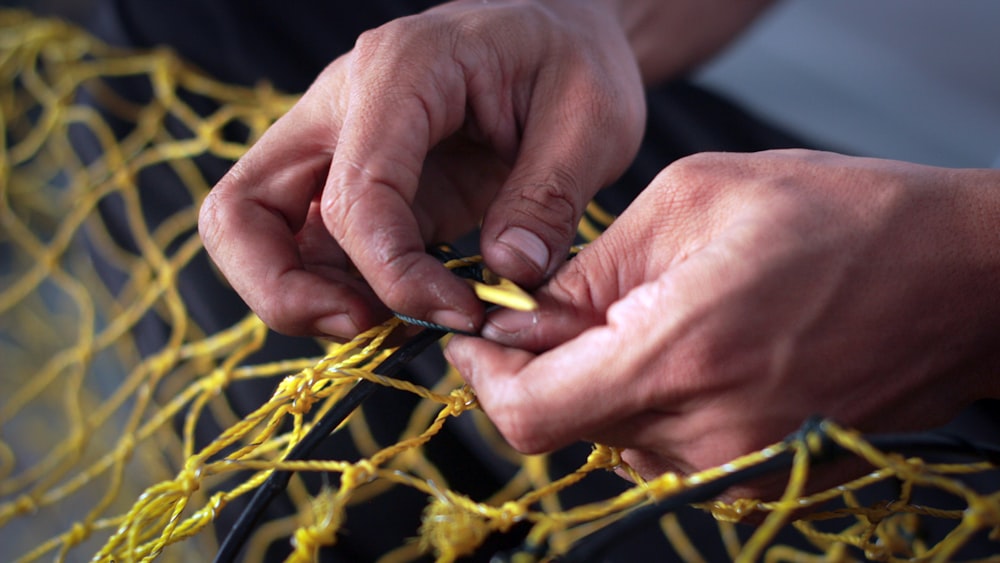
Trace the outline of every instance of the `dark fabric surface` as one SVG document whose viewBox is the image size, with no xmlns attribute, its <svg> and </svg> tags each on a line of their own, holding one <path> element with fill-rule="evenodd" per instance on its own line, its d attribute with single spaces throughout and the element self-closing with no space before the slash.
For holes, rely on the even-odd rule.
<svg viewBox="0 0 1000 563">
<path fill-rule="evenodd" d="M 427 0 L 366 0 L 361 2 L 290 0 L 276 1 L 260 0 L 104 0 L 97 12 L 94 28 L 111 43 L 138 47 L 171 46 L 185 59 L 193 62 L 211 76 L 226 82 L 249 85 L 265 78 L 286 92 L 302 92 L 325 65 L 351 48 L 360 33 L 392 19 L 422 11 L 438 3 Z"/>
</svg>

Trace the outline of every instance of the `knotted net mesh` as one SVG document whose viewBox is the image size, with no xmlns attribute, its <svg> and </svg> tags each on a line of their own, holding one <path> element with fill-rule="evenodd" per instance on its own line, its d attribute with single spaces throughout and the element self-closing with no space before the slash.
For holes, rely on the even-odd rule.
<svg viewBox="0 0 1000 563">
<path fill-rule="evenodd" d="M 289 560 L 315 560 L 322 550 L 357 531 L 350 509 L 398 489 L 414 491 L 425 502 L 412 536 L 385 538 L 382 561 L 405 561 L 429 556 L 447 561 L 480 552 L 490 537 L 522 530 L 510 559 L 592 559 L 626 541 L 636 522 L 652 522 L 665 542 L 664 556 L 693 561 L 712 559 L 710 548 L 733 560 L 944 560 L 981 557 L 1000 551 L 1000 486 L 995 449 L 902 438 L 874 440 L 826 421 L 809 424 L 789 439 L 720 467 L 692 475 L 665 474 L 602 498 L 568 502 L 567 492 L 587 486 L 589 476 L 623 466 L 617 450 L 596 444 L 575 458 L 575 469 L 557 474 L 550 456 L 520 456 L 507 447 L 477 408 L 475 396 L 450 369 L 432 382 L 417 383 L 381 374 L 378 367 L 406 340 L 399 320 L 390 321 L 345 344 L 324 343 L 317 354 L 275 359 L 254 356 L 276 337 L 251 313 L 210 329 L 192 320 L 197 311 L 184 287 L 184 272 L 206 258 L 196 232 L 197 205 L 210 188 L 205 157 L 232 162 L 296 99 L 263 85 L 252 88 L 229 86 L 203 75 L 166 50 L 139 52 L 110 48 L 75 27 L 17 10 L 0 14 L 0 322 L 0 541 L 4 560 L 204 560 L 215 554 L 235 515 L 276 471 L 291 479 L 283 488 L 293 510 L 254 525 L 244 553 L 248 560 L 261 559 L 270 543 L 289 544 Z M 351 415 L 335 432 L 351 440 L 356 455 L 330 459 L 289 456 L 323 418 L 338 409 L 360 381 L 414 398 L 394 438 L 375 437 L 369 416 Z M 446 425 L 460 418 L 512 469 L 505 481 L 486 493 L 462 490 L 428 451 Z M 806 495 L 806 484 L 817 459 L 833 452 L 864 461 L 872 470 L 867 476 L 823 492 Z M 773 503 L 745 499 L 726 504 L 710 500 L 728 486 L 768 471 L 785 475 L 785 494 Z M 150 175 L 170 177 L 181 189 L 167 207 L 143 186 Z M 593 205 L 581 225 L 581 234 L 592 239 L 612 218 Z M 256 381 L 256 403 L 236 408 L 229 391 Z M 140 100 L 121 95 L 121 81 L 140 85 Z M 920 444 L 948 454 L 944 459 L 909 451 Z M 750 513 L 757 517 L 753 527 L 734 523 Z M 690 513 L 714 516 L 691 521 Z M 323 476 L 317 488 L 308 477 Z"/>
</svg>

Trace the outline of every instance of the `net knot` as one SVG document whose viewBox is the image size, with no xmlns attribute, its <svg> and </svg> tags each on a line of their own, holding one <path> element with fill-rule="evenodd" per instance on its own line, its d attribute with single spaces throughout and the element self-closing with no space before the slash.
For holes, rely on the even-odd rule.
<svg viewBox="0 0 1000 563">
<path fill-rule="evenodd" d="M 449 395 L 448 408 L 450 412 L 456 415 L 466 411 L 478 408 L 478 400 L 474 391 L 467 385 L 452 390 Z"/>
<path fill-rule="evenodd" d="M 527 511 L 526 507 L 522 504 L 515 501 L 506 501 L 500 508 L 499 519 L 498 523 L 500 531 L 505 532 L 509 530 L 512 526 L 523 519 Z"/>
<path fill-rule="evenodd" d="M 434 498 L 425 510 L 420 531 L 421 535 L 420 544 L 421 551 L 427 552 L 432 549 L 439 560 L 450 560 L 472 554 L 481 544 L 490 533 L 489 523 L 482 515 L 472 512 L 442 494 Z"/>
<path fill-rule="evenodd" d="M 341 479 L 343 487 L 349 489 L 371 482 L 375 478 L 377 469 L 376 465 L 369 459 L 363 459 L 346 468 L 343 472 Z"/>
<path fill-rule="evenodd" d="M 227 387 L 230 381 L 233 372 L 229 369 L 217 368 L 202 380 L 202 388 L 208 390 L 219 392 Z"/>
<path fill-rule="evenodd" d="M 24 514 L 33 513 L 38 510 L 38 503 L 30 496 L 26 495 L 17 499 L 14 503 L 14 512 L 17 514 Z"/>
<path fill-rule="evenodd" d="M 707 506 L 710 512 L 715 519 L 719 521 L 736 523 L 741 522 L 750 515 L 762 509 L 762 503 L 758 499 L 748 498 L 739 498 L 727 503 L 716 501 Z"/>
<path fill-rule="evenodd" d="M 974 497 L 969 499 L 969 505 L 965 512 L 964 519 L 972 524 L 977 529 L 981 529 L 994 528 L 990 535 L 995 537 L 1000 532 L 1000 505 L 994 502 L 991 502 L 981 497 Z"/>
<path fill-rule="evenodd" d="M 296 529 L 291 541 L 293 546 L 297 554 L 303 555 L 307 555 L 306 561 L 307 560 L 316 558 L 312 556 L 308 556 L 315 553 L 319 547 L 324 546 L 334 545 L 336 541 L 336 535 L 335 530 L 325 526 L 309 526 Z"/>
<path fill-rule="evenodd" d="M 601 444 L 594 444 L 592 450 L 588 456 L 587 460 L 587 464 L 594 467 L 609 469 L 614 469 L 620 467 L 623 462 L 620 449 Z"/>
<path fill-rule="evenodd" d="M 201 481 L 201 470 L 199 466 L 198 468 L 186 468 L 178 474 L 176 481 L 180 486 L 181 491 L 186 497 L 191 495 L 200 489 Z"/>
<path fill-rule="evenodd" d="M 888 561 L 891 555 L 889 551 L 885 546 L 875 545 L 867 545 L 864 551 L 865 558 L 871 561 Z"/>
<path fill-rule="evenodd" d="M 69 545 L 76 545 L 81 543 L 89 537 L 91 532 L 91 528 L 82 522 L 77 522 L 72 525 L 66 539 L 66 543 Z"/>
<path fill-rule="evenodd" d="M 316 382 L 316 371 L 311 368 L 305 368 L 295 379 L 295 385 L 292 391 L 293 397 L 288 409 L 291 414 L 295 414 L 302 415 L 308 413 L 317 399 L 316 395 L 313 391 L 313 387 Z"/>
<path fill-rule="evenodd" d="M 341 519 L 340 507 L 337 493 L 332 489 L 324 486 L 308 504 L 309 511 L 304 514 L 305 523 L 296 530 L 291 539 L 296 555 L 289 560 L 302 561 L 316 561 L 319 547 L 335 545 Z"/>
</svg>

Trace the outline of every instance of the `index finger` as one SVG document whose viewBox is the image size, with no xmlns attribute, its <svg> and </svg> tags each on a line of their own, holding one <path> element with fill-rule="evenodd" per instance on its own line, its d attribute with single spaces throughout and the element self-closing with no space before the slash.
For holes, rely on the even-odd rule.
<svg viewBox="0 0 1000 563">
<path fill-rule="evenodd" d="M 484 310 L 470 289 L 424 251 L 426 245 L 412 207 L 429 148 L 459 128 L 465 116 L 465 83 L 460 71 L 452 61 L 431 68 L 388 55 L 359 39 L 348 80 L 352 91 L 322 201 L 324 223 L 381 300 L 393 310 L 463 331 L 473 331 L 480 321 Z M 389 51 L 399 54 L 399 47 Z"/>
<path fill-rule="evenodd" d="M 317 121 L 313 112 L 315 99 L 306 94 L 287 114 L 277 121 L 212 190 L 202 205 L 199 218 L 199 230 L 207 250 L 228 281 L 252 309 L 271 327 L 280 332 L 297 335 L 327 334 L 347 338 L 374 322 L 377 302 L 367 289 L 348 274 L 344 257 L 331 239 L 328 261 L 331 266 L 322 274 L 305 269 L 296 235 L 306 223 L 313 199 L 322 187 L 329 164 L 339 122 L 332 116 Z"/>
<path fill-rule="evenodd" d="M 556 349 L 537 355 L 515 348 L 508 348 L 483 339 L 457 336 L 452 339 L 446 350 L 449 359 L 475 391 L 482 407 L 508 442 L 517 450 L 529 454 L 550 451 L 586 437 L 596 435 L 641 410 L 646 395 L 629 374 L 642 372 L 634 367 L 640 358 L 627 352 L 635 347 L 610 327 L 600 327 L 586 332 Z"/>
</svg>

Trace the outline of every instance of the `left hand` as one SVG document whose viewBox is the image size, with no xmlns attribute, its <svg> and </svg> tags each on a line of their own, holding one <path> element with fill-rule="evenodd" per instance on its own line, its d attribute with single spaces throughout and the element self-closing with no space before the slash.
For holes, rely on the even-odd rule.
<svg viewBox="0 0 1000 563">
<path fill-rule="evenodd" d="M 391 310 L 464 330 L 474 330 L 482 324 L 483 308 L 468 287 L 426 253 L 427 244 L 454 240 L 480 224 L 483 256 L 492 270 L 525 286 L 537 286 L 557 267 L 575 235 L 575 226 L 589 198 L 624 171 L 642 139 L 645 103 L 640 69 L 615 5 L 605 1 L 555 0 L 477 2 L 466 0 L 441 4 L 425 12 L 389 22 L 360 36 L 354 49 L 333 61 L 289 112 L 276 122 L 213 189 L 202 206 L 199 225 L 207 251 L 239 294 L 272 329 L 288 334 L 349 338 L 379 321 Z"/>
<path fill-rule="evenodd" d="M 666 169 L 604 235 L 567 264 L 536 294 L 542 306 L 535 314 L 505 311 L 493 316 L 483 333 L 489 340 L 456 336 L 446 353 L 476 392 L 481 405 L 513 447 L 527 453 L 545 452 L 582 438 L 625 448 L 624 457 L 645 478 L 670 470 L 687 473 L 715 466 L 784 438 L 816 413 L 868 432 L 913 430 L 941 424 L 974 399 L 1000 396 L 996 375 L 1000 354 L 994 340 L 1000 321 L 1000 261 L 997 226 L 1000 215 L 1000 180 L 995 170 L 960 171 L 808 151 L 775 151 L 755 154 L 701 154 L 678 161 Z M 776 491 L 757 490 L 755 496 L 772 496 Z"/>
</svg>

